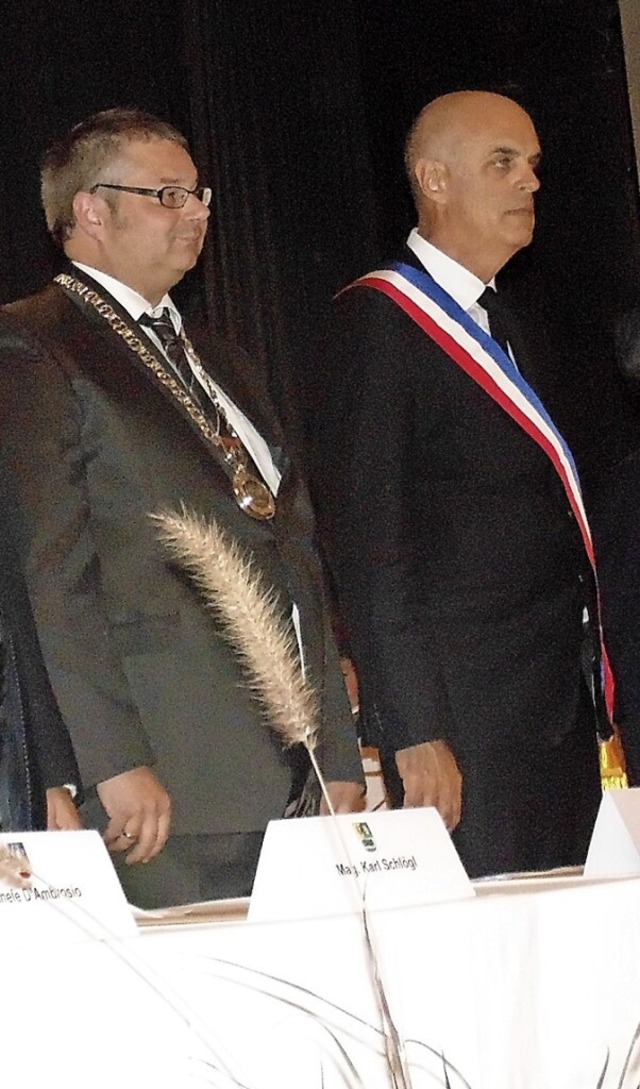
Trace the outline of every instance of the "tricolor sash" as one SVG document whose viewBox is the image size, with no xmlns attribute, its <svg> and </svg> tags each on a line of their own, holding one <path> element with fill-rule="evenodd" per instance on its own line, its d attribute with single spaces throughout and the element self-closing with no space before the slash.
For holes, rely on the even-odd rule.
<svg viewBox="0 0 640 1089">
<path fill-rule="evenodd" d="M 376 270 L 355 281 L 343 290 L 359 287 L 369 287 L 383 293 L 393 301 L 538 444 L 550 460 L 559 476 L 576 519 L 593 572 L 599 601 L 595 555 L 578 474 L 570 449 L 540 400 L 509 357 L 489 334 L 485 332 L 429 274 L 404 263 L 398 262 L 385 269 Z M 599 609 L 598 623 L 602 654 L 603 686 L 608 716 L 613 719 L 614 693 L 613 677 L 603 640 Z"/>
</svg>

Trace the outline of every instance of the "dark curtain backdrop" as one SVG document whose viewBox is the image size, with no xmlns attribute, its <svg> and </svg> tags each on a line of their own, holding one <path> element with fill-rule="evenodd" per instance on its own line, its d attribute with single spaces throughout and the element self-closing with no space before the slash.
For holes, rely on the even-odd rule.
<svg viewBox="0 0 640 1089">
<path fill-rule="evenodd" d="M 21 0 L 16 4 L 2 3 L 0 14 L 0 238 L 0 301 L 7 301 L 40 288 L 60 262 L 48 239 L 39 201 L 38 165 L 44 148 L 54 139 L 94 111 L 118 105 L 139 105 L 184 126 L 189 115 L 182 51 L 176 48 L 176 32 L 179 41 L 182 25 L 170 0 L 151 0 L 147 3 L 132 3 L 128 0 L 97 0 L 90 4 L 77 0 Z"/>
<path fill-rule="evenodd" d="M 279 0 L 278 5 L 247 0 L 186 0 L 186 51 L 195 153 L 205 175 L 214 186 L 214 222 L 204 259 L 207 302 L 214 323 L 269 366 L 272 389 L 293 429 L 300 414 L 289 406 L 309 405 L 313 398 L 312 345 L 328 300 L 361 264 L 376 258 L 377 228 L 358 60 L 356 19 L 351 0 L 304 0 Z"/>
<path fill-rule="evenodd" d="M 579 449 L 599 464 L 615 459 L 634 438 L 636 426 L 614 373 L 610 333 L 616 313 L 640 297 L 640 233 L 636 179 L 616 0 L 537 0 L 536 5 L 506 0 L 274 0 L 93 0 L 23 0 L 3 7 L 0 40 L 0 85 L 3 107 L 0 129 L 0 299 L 9 300 L 41 286 L 57 265 L 39 210 L 36 164 L 47 142 L 93 110 L 119 104 L 138 104 L 176 123 L 190 137 L 203 178 L 215 188 L 209 239 L 201 267 L 177 291 L 181 305 L 205 307 L 213 323 L 263 361 L 277 396 L 293 422 L 295 404 L 308 422 L 321 405 L 323 381 L 312 351 L 331 293 L 395 249 L 412 224 L 413 214 L 402 170 L 402 137 L 414 114 L 434 95 L 465 86 L 490 87 L 514 95 L 533 113 L 544 143 L 545 159 L 536 242 L 508 271 L 525 292 L 538 299 L 566 347 L 566 426 Z"/>
</svg>

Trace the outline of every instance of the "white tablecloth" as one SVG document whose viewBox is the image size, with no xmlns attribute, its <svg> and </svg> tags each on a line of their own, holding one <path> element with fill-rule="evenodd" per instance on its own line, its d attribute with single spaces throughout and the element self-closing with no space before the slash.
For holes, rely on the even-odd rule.
<svg viewBox="0 0 640 1089">
<path fill-rule="evenodd" d="M 138 937 L 118 943 L 88 941 L 51 948 L 14 948 L 1 937 L 0 1023 L 2 1027 L 2 1086 L 51 1089 L 74 1083 L 97 1089 L 178 1089 L 209 1086 L 255 1089 L 390 1089 L 379 1017 L 359 918 L 345 918 L 257 925 L 244 921 L 147 928 Z M 412 1089 L 622 1089 L 638 1089 L 638 1063 L 623 1082 L 622 1073 L 640 1021 L 640 879 L 590 883 L 575 879 L 480 886 L 476 900 L 373 914 L 371 924 L 390 1008 L 410 1062 Z"/>
</svg>

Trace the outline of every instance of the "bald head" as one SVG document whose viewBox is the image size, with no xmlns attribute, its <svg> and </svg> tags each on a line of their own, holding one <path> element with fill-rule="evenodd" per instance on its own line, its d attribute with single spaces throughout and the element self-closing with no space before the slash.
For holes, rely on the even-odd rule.
<svg viewBox="0 0 640 1089">
<path fill-rule="evenodd" d="M 425 106 L 414 122 L 408 134 L 405 146 L 405 165 L 412 191 L 417 196 L 415 170 L 420 159 L 440 160 L 446 163 L 454 160 L 470 137 L 488 125 L 493 126 L 500 117 L 512 116 L 517 113 L 528 119 L 528 115 L 511 99 L 495 93 L 476 91 L 460 91 L 441 96 Z"/>
<path fill-rule="evenodd" d="M 533 194 L 539 185 L 535 172 L 541 155 L 533 122 L 519 105 L 507 97 L 489 92 L 462 91 L 442 96 L 425 107 L 414 122 L 406 142 L 405 162 L 419 217 L 419 232 L 456 260 L 488 280 L 516 251 L 531 240 L 533 228 Z M 484 230 L 479 229 L 484 218 Z"/>
</svg>

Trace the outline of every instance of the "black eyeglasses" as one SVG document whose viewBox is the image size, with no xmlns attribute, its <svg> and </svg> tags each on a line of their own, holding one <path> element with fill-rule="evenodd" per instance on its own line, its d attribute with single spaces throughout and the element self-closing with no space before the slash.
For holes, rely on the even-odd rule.
<svg viewBox="0 0 640 1089">
<path fill-rule="evenodd" d="M 92 194 L 99 188 L 104 188 L 154 197 L 165 207 L 175 209 L 183 208 L 190 195 L 194 195 L 205 207 L 209 206 L 213 191 L 208 187 L 198 187 L 192 190 L 181 186 L 171 185 L 156 189 L 105 183 L 97 183 L 88 191 Z"/>
</svg>

